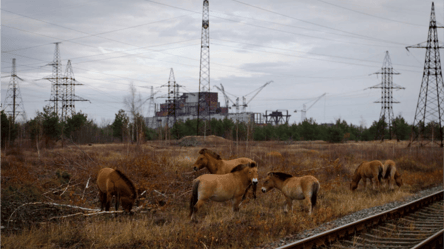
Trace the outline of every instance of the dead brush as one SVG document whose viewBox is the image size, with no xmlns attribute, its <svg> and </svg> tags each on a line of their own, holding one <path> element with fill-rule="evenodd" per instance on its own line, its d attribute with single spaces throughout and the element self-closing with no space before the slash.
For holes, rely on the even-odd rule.
<svg viewBox="0 0 444 249">
<path fill-rule="evenodd" d="M 142 203 L 146 207 L 132 217 L 123 215 L 83 216 L 49 220 L 53 217 L 80 212 L 69 208 L 56 208 L 43 205 L 27 205 L 17 210 L 12 219 L 27 221 L 20 226 L 12 221 L 10 229 L 2 229 L 1 240 L 2 248 L 44 247 L 49 248 L 74 247 L 122 248 L 149 246 L 151 248 L 185 248 L 196 247 L 238 248 L 253 247 L 279 239 L 285 236 L 316 227 L 320 224 L 359 210 L 403 199 L 424 188 L 442 185 L 442 149 L 407 148 L 403 145 L 365 142 L 360 143 L 332 144 L 317 142 L 309 142 L 288 144 L 272 142 L 239 143 L 238 150 L 234 144 L 226 144 L 213 148 L 225 159 L 238 156 L 253 158 L 258 164 L 259 184 L 268 171 L 277 170 L 302 175 L 311 174 L 320 180 L 319 198 L 312 217 L 307 217 L 306 203 L 296 204 L 292 213 L 284 214 L 281 208 L 285 198 L 274 190 L 268 194 L 259 193 L 255 201 L 249 195 L 241 206 L 238 216 L 232 216 L 231 204 L 214 203 L 204 207 L 199 217 L 200 223 L 191 225 L 187 218 L 192 180 L 199 174 L 190 173 L 192 164 L 198 155 L 199 147 L 188 147 L 170 146 L 163 141 L 155 141 L 136 147 L 130 144 L 114 144 L 86 146 L 67 146 L 63 149 L 42 149 L 38 158 L 38 152 L 32 149 L 23 151 L 24 160 L 19 160 L 2 152 L 2 172 L 1 179 L 2 203 L 1 208 L 2 224 L 21 205 L 31 202 L 50 202 L 93 209 L 99 206 L 94 176 L 101 167 L 121 168 L 134 182 L 139 189 L 139 194 L 145 191 Z M 402 173 L 405 185 L 394 191 L 363 191 L 360 186 L 353 194 L 349 189 L 350 175 L 361 161 L 393 159 Z M 57 171 L 71 175 L 70 181 L 62 183 L 56 175 Z M 272 151 L 279 152 L 283 157 L 266 155 Z"/>
</svg>

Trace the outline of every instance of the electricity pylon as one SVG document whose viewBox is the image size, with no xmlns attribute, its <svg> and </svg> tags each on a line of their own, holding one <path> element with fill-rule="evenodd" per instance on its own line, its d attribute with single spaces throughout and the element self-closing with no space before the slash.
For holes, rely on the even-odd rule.
<svg viewBox="0 0 444 249">
<path fill-rule="evenodd" d="M 148 117 L 153 117 L 151 121 L 151 123 L 149 123 L 149 127 L 153 127 L 158 124 L 155 121 L 156 112 L 155 108 L 155 104 L 154 95 L 160 92 L 158 91 L 154 92 L 153 86 L 151 86 L 151 90 L 149 100 L 147 115 Z M 151 110 L 152 106 L 154 109 L 154 114 L 151 116 Z"/>
<path fill-rule="evenodd" d="M 196 135 L 199 135 L 199 118 L 206 120 L 210 120 L 210 108 L 209 104 L 212 101 L 206 101 L 205 95 L 201 94 L 203 92 L 210 92 L 210 51 L 209 44 L 210 46 L 209 37 L 209 4 L 208 0 L 204 0 L 203 3 L 202 19 L 201 48 L 200 61 L 199 84 L 198 102 L 197 113 L 197 120 Z"/>
<path fill-rule="evenodd" d="M 381 71 L 373 73 L 376 74 L 381 74 L 381 84 L 376 85 L 369 88 L 381 88 L 381 101 L 376 101 L 373 103 L 381 103 L 380 121 L 382 120 L 388 124 L 389 130 L 389 134 L 390 140 L 392 135 L 392 121 L 394 118 L 393 103 L 401 103 L 398 101 L 394 101 L 393 94 L 393 89 L 404 89 L 406 88 L 393 84 L 393 75 L 398 75 L 401 73 L 394 72 L 388 50 L 386 53 Z M 381 139 L 383 142 L 384 138 L 385 128 L 383 124 L 377 127 L 376 139 Z"/>
<path fill-rule="evenodd" d="M 26 122 L 26 115 L 24 107 L 20 89 L 18 84 L 18 80 L 23 80 L 17 76 L 16 69 L 16 60 L 14 57 L 12 60 L 12 70 L 8 87 L 5 100 L 5 114 L 12 118 L 11 123 L 12 121 L 13 125 L 20 116 L 22 122 Z"/>
<path fill-rule="evenodd" d="M 426 48 L 424 68 L 422 80 L 413 124 L 412 129 L 409 146 L 415 142 L 419 142 L 421 146 L 434 141 L 438 134 L 440 142 L 440 146 L 443 147 L 444 101 L 444 89 L 439 49 L 444 47 L 439 46 L 437 28 L 444 28 L 441 26 L 437 27 L 435 15 L 434 4 L 432 1 L 430 21 L 429 25 L 428 38 L 425 46 L 423 43 L 406 47 L 406 49 L 411 48 Z M 440 130 L 435 131 L 435 127 Z"/>
<path fill-rule="evenodd" d="M 59 101 L 61 101 L 61 96 L 63 85 L 62 65 L 60 55 L 59 46 L 60 42 L 56 42 L 55 45 L 55 49 L 53 62 L 47 65 L 53 66 L 52 67 L 52 75 L 43 79 L 48 79 L 51 83 L 51 93 L 49 101 L 53 102 L 53 112 L 55 112 L 59 117 Z"/>
<path fill-rule="evenodd" d="M 66 68 L 65 77 L 63 77 L 64 82 L 61 84 L 63 87 L 60 95 L 61 105 L 61 120 L 65 120 L 75 114 L 75 101 L 89 101 L 85 99 L 75 95 L 75 86 L 84 84 L 77 83 L 75 79 L 70 59 L 68 60 Z"/>
</svg>

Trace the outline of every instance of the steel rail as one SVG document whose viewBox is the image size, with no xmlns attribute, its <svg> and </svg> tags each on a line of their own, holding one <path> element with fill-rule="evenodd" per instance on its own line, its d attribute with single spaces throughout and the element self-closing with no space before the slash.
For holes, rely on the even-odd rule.
<svg viewBox="0 0 444 249">
<path fill-rule="evenodd" d="M 389 210 L 365 218 L 327 231 L 315 235 L 289 244 L 280 247 L 277 249 L 301 248 L 305 249 L 322 246 L 329 246 L 335 241 L 344 237 L 357 234 L 358 232 L 365 231 L 382 222 L 392 219 L 397 219 L 406 215 L 414 211 L 418 210 L 422 207 L 443 199 L 443 194 L 444 190 L 441 190 L 430 195 Z M 435 208 L 429 208 L 428 211 L 433 210 L 438 210 Z M 399 240 L 398 245 L 402 244 Z M 413 242 L 415 245 L 419 243 Z M 393 248 L 394 245 L 390 247 Z"/>
<path fill-rule="evenodd" d="M 444 228 L 428 238 L 417 245 L 411 248 L 411 249 L 430 248 L 443 248 L 443 240 Z"/>
</svg>

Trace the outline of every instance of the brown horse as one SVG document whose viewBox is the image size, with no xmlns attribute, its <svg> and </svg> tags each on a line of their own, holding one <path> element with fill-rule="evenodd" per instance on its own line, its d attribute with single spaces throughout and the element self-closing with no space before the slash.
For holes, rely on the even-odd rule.
<svg viewBox="0 0 444 249">
<path fill-rule="evenodd" d="M 270 190 L 274 188 L 278 189 L 285 195 L 286 201 L 284 208 L 284 212 L 288 212 L 288 207 L 292 208 L 292 200 L 301 200 L 308 199 L 310 203 L 309 214 L 311 214 L 313 209 L 316 204 L 318 192 L 320 188 L 320 184 L 318 180 L 313 176 L 309 175 L 300 177 L 296 177 L 286 173 L 280 172 L 269 172 L 263 184 L 262 188 L 262 192 L 265 193 Z"/>
<path fill-rule="evenodd" d="M 208 149 L 204 148 L 199 151 L 199 156 L 194 164 L 194 171 L 197 171 L 205 167 L 207 168 L 211 174 L 226 174 L 230 172 L 234 168 L 240 164 L 251 163 L 255 163 L 255 161 L 251 159 L 247 158 L 239 158 L 231 160 L 224 160 L 216 153 Z"/>
<path fill-rule="evenodd" d="M 388 183 L 390 189 L 394 189 L 394 183 L 400 187 L 403 185 L 403 181 L 402 180 L 401 175 L 397 170 L 396 164 L 394 161 L 390 160 L 386 160 L 384 164 L 383 175 L 383 179 L 387 179 Z"/>
<path fill-rule="evenodd" d="M 257 167 L 255 163 L 241 164 L 237 166 L 229 173 L 221 175 L 211 174 L 205 174 L 200 176 L 193 181 L 192 194 L 190 202 L 190 213 L 191 221 L 196 221 L 195 215 L 201 206 L 208 200 L 219 202 L 224 202 L 229 200 L 233 200 L 233 211 L 237 212 L 241 203 L 245 198 L 246 192 L 251 185 L 257 185 L 258 179 Z"/>
<path fill-rule="evenodd" d="M 111 202 L 113 195 L 117 196 L 116 197 L 115 209 L 118 210 L 119 204 L 120 203 L 122 204 L 122 208 L 127 212 L 130 212 L 134 203 L 137 198 L 137 191 L 134 185 L 121 171 L 109 168 L 102 168 L 99 172 L 97 178 L 97 184 L 99 189 L 99 193 L 101 204 L 101 210 L 109 211 Z"/>
<path fill-rule="evenodd" d="M 384 166 L 383 165 L 380 161 L 376 160 L 369 162 L 365 161 L 360 164 L 355 171 L 353 176 L 352 177 L 352 181 L 350 184 L 350 188 L 353 192 L 357 187 L 358 185 L 360 180 L 362 179 L 364 184 L 364 188 L 366 188 L 366 180 L 368 179 L 373 182 L 373 189 L 375 189 L 375 185 L 377 185 L 378 190 L 383 174 L 383 170 Z"/>
</svg>

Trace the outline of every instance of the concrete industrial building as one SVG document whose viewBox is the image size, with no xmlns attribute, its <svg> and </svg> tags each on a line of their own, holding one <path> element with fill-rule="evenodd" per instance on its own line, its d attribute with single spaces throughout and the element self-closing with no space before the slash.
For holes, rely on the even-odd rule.
<svg viewBox="0 0 444 249">
<path fill-rule="evenodd" d="M 199 92 L 195 92 L 193 93 L 183 93 L 182 95 L 175 99 L 167 101 L 156 108 L 154 117 L 149 117 L 145 118 L 146 125 L 150 128 L 154 129 L 160 127 L 165 127 L 168 121 L 168 127 L 173 127 L 175 118 L 176 122 L 180 120 L 184 122 L 187 120 L 197 119 L 198 98 Z M 218 98 L 218 92 L 201 92 L 200 112 L 202 112 L 207 108 L 209 108 L 209 118 L 220 120 L 227 118 L 234 121 L 245 122 L 261 122 L 262 115 L 258 113 L 247 112 L 241 113 L 228 113 L 228 107 L 221 107 Z"/>
</svg>

